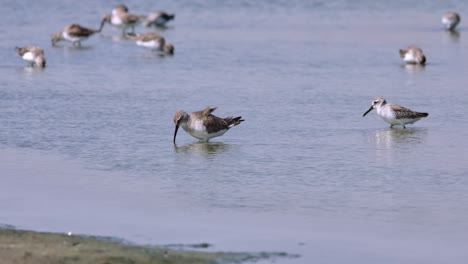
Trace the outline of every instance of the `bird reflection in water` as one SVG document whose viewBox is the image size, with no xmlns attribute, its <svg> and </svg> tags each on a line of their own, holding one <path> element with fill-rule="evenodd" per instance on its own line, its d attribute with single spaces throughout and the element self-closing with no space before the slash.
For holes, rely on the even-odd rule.
<svg viewBox="0 0 468 264">
<path fill-rule="evenodd" d="M 36 74 L 42 74 L 45 70 L 46 72 L 46 68 L 40 67 L 35 67 L 27 66 L 23 67 L 18 67 L 17 70 L 18 72 L 22 72 L 22 77 L 28 80 L 32 80 L 36 77 L 33 76 L 39 76 Z"/>
<path fill-rule="evenodd" d="M 422 73 L 425 69 L 425 64 L 403 64 L 402 67 L 406 72 L 411 74 Z"/>
<path fill-rule="evenodd" d="M 373 140 L 376 146 L 376 151 L 375 156 L 379 162 L 384 164 L 387 166 L 401 166 L 401 158 L 404 157 L 411 159 L 411 155 L 409 150 L 413 149 L 425 142 L 427 135 L 428 129 L 420 128 L 394 129 L 389 128 L 376 131 Z"/>
<path fill-rule="evenodd" d="M 197 143 L 192 143 L 180 146 L 176 144 L 174 144 L 174 148 L 177 153 L 190 153 L 211 154 L 215 154 L 223 152 L 229 150 L 231 147 L 231 145 L 220 142 L 195 142 Z"/>
<path fill-rule="evenodd" d="M 38 67 L 24 66 L 26 67 L 22 67 L 18 69 L 29 75 L 30 74 L 35 73 L 42 72 L 46 69 L 42 67 Z"/>
<path fill-rule="evenodd" d="M 401 147 L 401 143 L 409 147 L 415 144 L 419 144 L 423 142 L 427 136 L 427 129 L 423 128 L 394 129 L 386 128 L 388 129 L 383 129 L 376 131 L 375 140 L 376 144 L 379 149 L 390 149 L 396 147 Z"/>
<path fill-rule="evenodd" d="M 448 31 L 444 32 L 452 42 L 458 42 L 460 38 L 460 32 L 456 30 L 450 30 L 452 31 Z"/>
</svg>

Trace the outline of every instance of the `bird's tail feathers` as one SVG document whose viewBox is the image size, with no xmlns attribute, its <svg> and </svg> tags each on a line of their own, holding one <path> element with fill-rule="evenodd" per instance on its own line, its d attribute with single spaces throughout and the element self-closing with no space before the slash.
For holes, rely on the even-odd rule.
<svg viewBox="0 0 468 264">
<path fill-rule="evenodd" d="M 230 128 L 231 127 L 238 125 L 245 120 L 240 116 L 237 117 L 229 117 L 225 118 L 225 120 Z"/>
</svg>

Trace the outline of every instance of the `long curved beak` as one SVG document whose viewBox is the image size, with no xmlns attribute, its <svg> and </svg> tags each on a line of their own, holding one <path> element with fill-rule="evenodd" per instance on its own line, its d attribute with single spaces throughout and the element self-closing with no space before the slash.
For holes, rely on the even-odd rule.
<svg viewBox="0 0 468 264">
<path fill-rule="evenodd" d="M 371 106 L 363 115 L 363 117 L 367 115 L 372 109 L 373 111 L 373 107 Z"/>
<path fill-rule="evenodd" d="M 177 125 L 176 124 L 175 129 L 173 141 L 174 145 L 175 144 L 177 132 L 178 132 L 179 126 Z"/>
</svg>

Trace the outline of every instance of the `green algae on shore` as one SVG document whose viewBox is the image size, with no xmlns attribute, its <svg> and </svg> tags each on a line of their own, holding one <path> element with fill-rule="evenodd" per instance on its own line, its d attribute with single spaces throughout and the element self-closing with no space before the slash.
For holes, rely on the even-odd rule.
<svg viewBox="0 0 468 264">
<path fill-rule="evenodd" d="M 292 256 L 286 253 L 237 253 L 205 252 L 167 249 L 163 247 L 153 247 L 130 245 L 114 240 L 96 237 L 18 230 L 9 228 L 5 229 L 0 228 L 0 258 L 3 264 L 8 264 L 12 263 L 19 264 L 65 264 L 69 263 L 78 264 L 86 264 L 90 263 L 97 264 L 162 264 L 191 263 L 196 264 L 235 263 L 239 263 L 247 261 L 254 261 L 265 258 L 290 257 Z"/>
</svg>

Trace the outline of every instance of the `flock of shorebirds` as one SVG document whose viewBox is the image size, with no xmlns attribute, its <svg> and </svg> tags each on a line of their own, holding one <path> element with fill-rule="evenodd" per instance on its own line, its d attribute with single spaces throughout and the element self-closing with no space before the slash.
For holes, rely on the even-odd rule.
<svg viewBox="0 0 468 264">
<path fill-rule="evenodd" d="M 159 51 L 165 54 L 174 54 L 174 46 L 166 41 L 162 36 L 155 32 L 150 32 L 142 34 L 135 34 L 134 30 L 136 26 L 142 23 L 146 26 L 165 27 L 167 22 L 174 19 L 175 15 L 159 11 L 151 13 L 147 16 L 130 14 L 127 6 L 121 4 L 116 6 L 111 13 L 104 16 L 101 22 L 100 26 L 97 30 L 84 27 L 77 24 L 72 24 L 68 25 L 60 31 L 52 35 L 51 40 L 53 45 L 60 41 L 68 41 L 75 45 L 81 45 L 81 41 L 85 40 L 94 34 L 101 32 L 105 24 L 108 23 L 122 30 L 122 35 L 131 40 L 135 40 L 137 45 Z M 234 126 L 240 124 L 243 120 L 241 116 L 221 118 L 213 115 L 212 113 L 216 108 L 208 107 L 200 111 L 189 113 L 180 110 L 176 112 L 173 120 L 175 125 L 173 141 L 174 145 L 179 127 L 182 127 L 187 133 L 203 142 L 207 142 L 212 138 L 221 136 Z M 424 117 L 428 117 L 428 113 L 417 112 L 396 104 L 388 103 L 384 98 L 378 97 L 372 102 L 371 106 L 362 116 L 366 116 L 371 110 L 376 109 L 377 113 L 385 122 L 389 123 L 391 128 L 394 126 L 401 126 L 405 129 L 407 124 L 412 124 Z M 42 48 L 36 46 L 16 47 L 17 53 L 33 67 L 45 67 L 46 62 Z M 426 57 L 421 48 L 414 46 L 410 46 L 399 50 L 400 55 L 405 63 L 410 64 L 425 65 L 426 61 Z M 460 15 L 455 12 L 446 12 L 442 18 L 442 23 L 446 30 L 454 32 L 456 27 L 460 22 Z M 131 28 L 131 32 L 126 31 Z"/>
<path fill-rule="evenodd" d="M 51 43 L 54 47 L 59 41 L 69 41 L 75 46 L 81 46 L 81 42 L 87 39 L 93 35 L 101 32 L 105 24 L 108 23 L 115 27 L 120 28 L 124 37 L 135 41 L 137 45 L 155 50 L 172 55 L 174 52 L 174 46 L 166 41 L 164 37 L 155 32 L 149 32 L 142 34 L 135 34 L 135 26 L 143 24 L 147 27 L 165 28 L 167 23 L 175 18 L 175 15 L 160 11 L 151 12 L 149 15 L 139 15 L 129 13 L 129 9 L 126 5 L 120 4 L 115 7 L 110 14 L 103 15 L 99 29 L 94 29 L 88 28 L 75 23 L 67 25 L 62 29 L 51 36 Z M 29 63 L 31 67 L 40 67 L 42 68 L 46 66 L 46 61 L 43 49 L 37 46 L 27 46 L 23 47 L 16 47 L 16 51 L 23 59 Z M 132 32 L 127 32 L 130 28 Z"/>
<path fill-rule="evenodd" d="M 363 115 L 364 118 L 371 110 L 376 109 L 378 115 L 386 122 L 390 124 L 390 129 L 394 126 L 399 125 L 406 129 L 406 124 L 412 124 L 424 117 L 428 117 L 428 113 L 421 112 L 417 112 L 396 104 L 388 103 L 384 98 L 378 97 L 372 102 L 371 106 Z M 425 65 L 426 61 L 426 57 L 421 49 L 415 46 L 411 46 L 399 50 L 400 55 L 404 62 L 410 64 L 414 64 Z M 442 17 L 441 21 L 446 30 L 454 32 L 456 27 L 460 22 L 461 19 L 458 13 L 449 11 L 445 13 Z"/>
<path fill-rule="evenodd" d="M 244 120 L 239 117 L 220 118 L 211 114 L 216 108 L 209 108 L 189 114 L 183 111 L 177 111 L 174 117 L 175 129 L 173 142 L 175 143 L 177 132 L 180 125 L 185 131 L 201 141 L 208 141 L 209 139 L 223 135 L 228 129 L 239 124 Z M 385 122 L 390 123 L 390 129 L 394 126 L 401 126 L 405 129 L 407 124 L 412 124 L 424 117 L 428 117 L 428 113 L 414 111 L 396 104 L 388 103 L 384 98 L 378 97 L 372 103 L 369 109 L 362 115 L 365 116 L 375 108 L 377 113 Z M 405 63 L 410 64 L 424 65 L 427 61 L 422 49 L 415 46 L 411 46 L 399 50 L 400 55 Z M 453 32 L 455 28 L 460 22 L 460 14 L 453 12 L 446 12 L 441 19 L 445 29 Z"/>
</svg>

